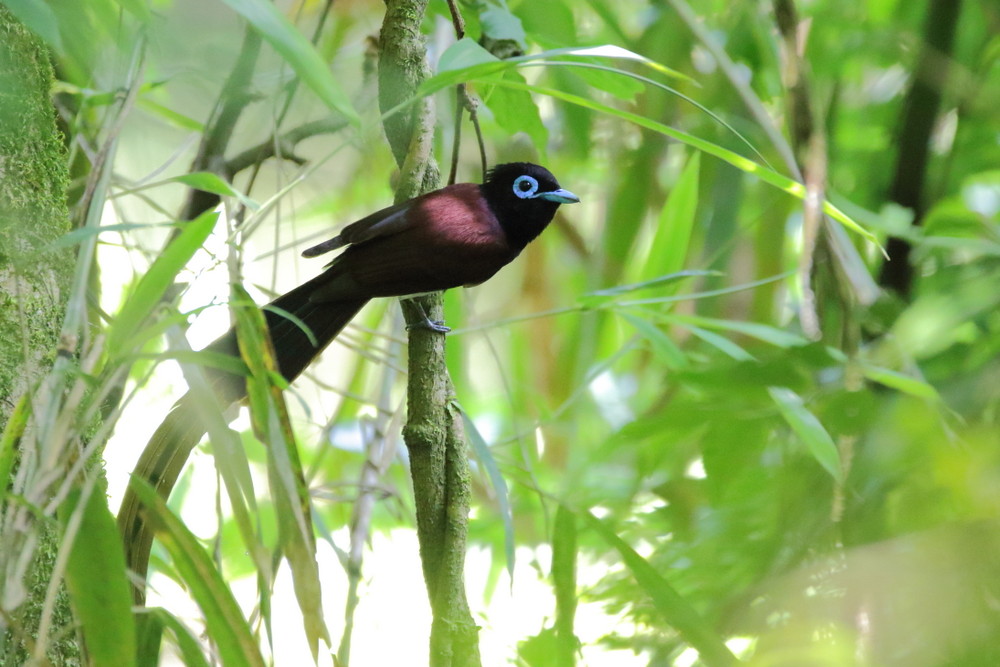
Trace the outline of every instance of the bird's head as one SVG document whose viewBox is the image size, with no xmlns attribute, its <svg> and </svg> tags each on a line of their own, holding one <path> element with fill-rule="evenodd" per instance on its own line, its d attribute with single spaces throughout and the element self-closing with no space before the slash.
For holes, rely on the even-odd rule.
<svg viewBox="0 0 1000 667">
<path fill-rule="evenodd" d="M 545 168 L 531 163 L 518 162 L 498 165 L 489 171 L 485 182 L 481 187 L 488 204 L 498 219 L 512 244 L 522 247 L 539 235 L 552 219 L 560 204 L 579 202 L 579 198 L 571 192 L 562 188 L 552 174 Z"/>
</svg>

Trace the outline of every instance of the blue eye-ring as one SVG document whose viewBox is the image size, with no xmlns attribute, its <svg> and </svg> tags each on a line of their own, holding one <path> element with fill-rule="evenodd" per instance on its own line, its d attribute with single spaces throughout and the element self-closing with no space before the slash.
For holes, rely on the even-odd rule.
<svg viewBox="0 0 1000 667">
<path fill-rule="evenodd" d="M 538 183 L 536 179 L 528 175 L 522 175 L 513 181 L 513 192 L 520 199 L 533 198 L 537 192 L 538 188 Z"/>
</svg>

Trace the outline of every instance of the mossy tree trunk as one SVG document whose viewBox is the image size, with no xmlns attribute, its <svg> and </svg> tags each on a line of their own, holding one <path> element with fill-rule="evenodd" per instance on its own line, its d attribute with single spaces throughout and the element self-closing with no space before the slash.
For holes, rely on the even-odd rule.
<svg viewBox="0 0 1000 667">
<path fill-rule="evenodd" d="M 478 627 L 471 616 L 464 585 L 464 568 L 471 486 L 465 439 L 461 418 L 450 404 L 454 391 L 445 361 L 445 343 L 443 335 L 416 326 L 410 330 L 408 372 L 408 418 L 403 434 L 409 453 L 417 517 L 417 527 L 423 571 L 433 615 L 430 642 L 430 666 L 435 667 L 477 667 L 481 664 L 478 643 Z M 379 91 L 383 112 L 411 98 L 428 72 L 424 38 L 420 31 L 427 0 L 388 0 L 380 38 Z M 410 112 L 395 115 L 384 124 L 387 138 L 402 173 L 396 193 L 397 202 L 440 187 L 439 170 L 433 156 L 434 113 L 429 97 L 412 106 Z M 433 320 L 442 318 L 441 294 L 434 294 L 403 302 L 407 323 L 413 326 L 428 316 Z"/>
<path fill-rule="evenodd" d="M 46 246 L 68 230 L 69 220 L 66 205 L 67 161 L 49 94 L 53 73 L 48 54 L 37 38 L 13 18 L 7 9 L 0 4 L 0 429 L 4 429 L 21 397 L 32 391 L 53 362 L 71 277 L 72 257 L 67 251 L 49 251 Z M 46 525 L 25 582 L 3 581 L 0 591 L 0 664 L 28 665 L 58 545 L 58 531 Z M 76 665 L 82 662 L 65 593 L 58 595 L 45 657 L 52 665 Z M 8 488 L 10 479 L 1 479 L 0 484 Z M 11 470 L 17 470 L 16 459 Z"/>
</svg>

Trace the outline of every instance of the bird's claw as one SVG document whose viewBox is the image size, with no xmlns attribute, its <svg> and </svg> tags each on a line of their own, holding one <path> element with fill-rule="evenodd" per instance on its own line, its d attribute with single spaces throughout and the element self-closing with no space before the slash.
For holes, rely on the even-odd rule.
<svg viewBox="0 0 1000 667">
<path fill-rule="evenodd" d="M 425 329 L 437 333 L 446 334 L 450 332 L 451 328 L 446 326 L 443 320 L 432 320 L 425 316 L 424 318 L 415 322 L 406 325 L 406 330 L 419 329 Z"/>
</svg>

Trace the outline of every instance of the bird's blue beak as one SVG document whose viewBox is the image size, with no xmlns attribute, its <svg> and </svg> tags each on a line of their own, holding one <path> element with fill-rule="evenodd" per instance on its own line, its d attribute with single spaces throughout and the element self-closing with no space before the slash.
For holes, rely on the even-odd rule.
<svg viewBox="0 0 1000 667">
<path fill-rule="evenodd" d="M 578 203 L 581 199 L 573 193 L 564 189 L 559 189 L 554 191 L 538 193 L 535 197 L 563 204 L 574 203 Z"/>
</svg>

